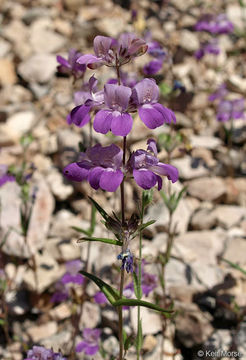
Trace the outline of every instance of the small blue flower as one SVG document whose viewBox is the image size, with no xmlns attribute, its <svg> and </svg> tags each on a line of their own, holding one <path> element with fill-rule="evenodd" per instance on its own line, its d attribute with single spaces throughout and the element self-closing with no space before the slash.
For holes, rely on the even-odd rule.
<svg viewBox="0 0 246 360">
<path fill-rule="evenodd" d="M 120 253 L 117 257 L 117 259 L 122 261 L 122 264 L 121 269 L 124 269 L 128 272 L 126 273 L 133 272 L 133 256 L 129 248 L 124 252 Z"/>
</svg>

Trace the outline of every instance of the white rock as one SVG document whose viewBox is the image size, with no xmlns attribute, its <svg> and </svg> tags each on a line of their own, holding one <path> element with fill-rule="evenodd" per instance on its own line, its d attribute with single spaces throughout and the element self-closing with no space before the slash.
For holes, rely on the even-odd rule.
<svg viewBox="0 0 246 360">
<path fill-rule="evenodd" d="M 142 328 L 143 334 L 144 335 L 151 334 L 155 334 L 162 330 L 162 326 L 161 319 L 159 314 L 144 307 L 141 307 Z M 131 306 L 130 311 L 131 322 L 135 333 L 137 333 L 137 311 L 138 311 L 137 307 L 132 307 Z"/>
<path fill-rule="evenodd" d="M 43 339 L 47 338 L 57 333 L 58 327 L 56 322 L 54 321 L 49 321 L 51 322 L 46 322 L 46 323 L 42 325 L 32 326 L 30 327 L 26 330 L 28 335 L 29 335 L 34 343 L 36 343 Z"/>
<path fill-rule="evenodd" d="M 30 111 L 22 111 L 24 112 L 19 112 L 9 117 L 6 123 L 2 127 L 3 132 L 4 132 L 13 140 L 17 140 L 23 135 L 31 131 L 36 122 L 36 117 L 34 112 Z"/>
<path fill-rule="evenodd" d="M 212 213 L 212 214 L 217 220 L 219 225 L 227 229 L 238 224 L 239 224 L 240 220 L 241 220 L 246 217 L 246 209 L 243 207 L 236 206 L 230 205 L 219 205 Z"/>
<path fill-rule="evenodd" d="M 55 55 L 47 54 L 37 54 L 32 56 L 25 61 L 21 63 L 18 67 L 18 71 L 19 73 L 24 79 L 25 80 L 29 82 L 35 82 L 44 83 L 49 82 L 52 78 L 56 71 L 57 64 Z"/>
<path fill-rule="evenodd" d="M 203 136 L 191 135 L 189 139 L 192 147 L 203 147 L 207 149 L 211 149 L 211 150 L 215 149 L 221 145 L 222 145 L 222 143 L 221 139 L 213 137 L 207 136 Z"/>
<path fill-rule="evenodd" d="M 95 328 L 100 322 L 101 317 L 100 313 L 100 309 L 98 305 L 90 302 L 86 301 L 83 306 L 83 312 L 82 316 L 80 320 L 80 327 L 83 328 L 89 327 L 91 328 Z"/>
<path fill-rule="evenodd" d="M 58 200 L 66 200 L 73 192 L 73 186 L 69 184 L 65 184 L 64 181 L 63 175 L 57 170 L 56 169 L 52 169 L 52 170 L 47 177 L 47 181 L 50 187 L 52 192 Z"/>
<path fill-rule="evenodd" d="M 9 51 L 10 51 L 11 47 L 10 43 L 4 40 L 5 39 L 0 39 L 0 58 L 5 57 Z"/>
<path fill-rule="evenodd" d="M 35 256 L 35 260 L 37 267 L 36 275 L 33 270 L 29 268 L 26 271 L 23 277 L 23 280 L 26 285 L 31 291 L 35 291 L 41 293 L 51 285 L 61 278 L 65 271 L 64 267 L 60 267 L 53 257 L 52 258 L 48 252 L 44 251 L 41 256 L 38 252 Z M 37 278 L 37 284 L 36 281 L 36 276 Z"/>
<path fill-rule="evenodd" d="M 201 200 L 206 201 L 213 201 L 218 199 L 226 193 L 226 187 L 224 181 L 219 177 L 203 177 L 205 178 L 200 178 L 189 181 L 188 188 L 188 193 L 192 196 L 196 197 Z"/>
<path fill-rule="evenodd" d="M 188 51 L 193 52 L 199 49 L 200 44 L 196 33 L 188 30 L 182 30 L 180 33 L 180 41 L 179 43 L 181 47 Z"/>
<path fill-rule="evenodd" d="M 209 170 L 204 166 L 203 161 L 200 160 L 200 158 L 197 162 L 196 159 L 192 158 L 188 155 L 184 157 L 179 159 L 175 159 L 172 161 L 172 165 L 178 168 L 180 178 L 187 180 L 199 177 L 208 175 L 209 174 Z"/>
<path fill-rule="evenodd" d="M 66 38 L 50 29 L 46 28 L 46 24 L 45 23 L 41 23 L 38 19 L 32 26 L 31 30 L 30 41 L 31 46 L 34 52 L 39 54 L 48 53 L 55 53 L 61 49 L 65 44 L 66 42 Z"/>
</svg>

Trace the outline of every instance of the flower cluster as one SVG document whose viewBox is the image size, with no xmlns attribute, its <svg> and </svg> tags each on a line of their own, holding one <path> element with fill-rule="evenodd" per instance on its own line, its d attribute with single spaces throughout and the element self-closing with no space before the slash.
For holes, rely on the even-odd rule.
<svg viewBox="0 0 246 360">
<path fill-rule="evenodd" d="M 33 346 L 33 348 L 27 352 L 27 357 L 23 360 L 66 360 L 66 359 L 62 354 L 58 352 L 54 352 L 54 351 L 50 349 L 46 349 L 45 347 L 41 346 Z"/>
<path fill-rule="evenodd" d="M 227 14 L 221 14 L 217 15 L 213 14 L 204 14 L 200 19 L 195 26 L 195 30 L 198 31 L 204 31 L 208 32 L 212 34 L 228 34 L 234 31 L 234 25 L 230 22 L 226 15 Z"/>
<path fill-rule="evenodd" d="M 204 31 L 214 35 L 228 34 L 234 31 L 234 25 L 230 22 L 225 14 L 214 15 L 212 14 L 204 14 L 195 26 L 195 30 L 200 32 Z M 218 55 L 220 52 L 218 41 L 215 37 L 212 40 L 202 43 L 200 47 L 195 53 L 195 57 L 199 60 L 204 57 L 205 54 L 211 54 Z"/>
<path fill-rule="evenodd" d="M 146 44 L 147 42 L 148 48 L 147 53 L 155 59 L 152 60 L 144 66 L 143 71 L 145 75 L 153 75 L 157 73 L 162 67 L 163 63 L 166 59 L 168 55 L 159 42 L 155 41 L 152 40 L 150 32 L 146 32 L 148 33 L 145 36 Z"/>
<path fill-rule="evenodd" d="M 96 328 L 95 329 L 85 328 L 83 331 L 83 341 L 77 344 L 76 349 L 75 349 L 78 353 L 83 351 L 86 355 L 95 355 L 99 350 L 99 340 L 101 332 L 101 330 Z"/>
<path fill-rule="evenodd" d="M 82 269 L 83 265 L 83 264 L 81 260 L 71 260 L 73 261 L 68 261 L 66 264 L 66 272 L 62 277 L 56 284 L 55 286 L 56 290 L 51 299 L 52 302 L 61 302 L 67 300 L 69 297 L 69 287 L 72 285 L 82 285 L 84 282 L 84 277 L 78 272 Z"/>
<path fill-rule="evenodd" d="M 245 102 L 244 98 L 235 99 L 231 100 L 226 99 L 228 92 L 225 84 L 222 84 L 216 91 L 216 92 L 210 95 L 209 100 L 212 101 L 218 101 L 217 112 L 217 120 L 221 122 L 227 122 L 227 121 L 236 119 L 245 118 L 244 109 L 245 111 Z"/>
<path fill-rule="evenodd" d="M 195 53 L 195 57 L 199 60 L 204 57 L 205 54 L 211 54 L 218 55 L 220 52 L 220 48 L 219 48 L 217 39 L 213 39 L 209 41 L 201 44 L 201 46 Z"/>
<path fill-rule="evenodd" d="M 95 69 L 103 65 L 114 67 L 119 67 L 127 63 L 132 59 L 143 54 L 147 51 L 147 45 L 144 40 L 136 38 L 134 34 L 129 33 L 125 33 L 120 36 L 118 40 L 113 38 L 101 36 L 96 36 L 94 40 L 94 51 L 95 55 L 91 54 L 82 55 L 77 61 L 79 64 L 86 65 L 91 69 Z"/>
<path fill-rule="evenodd" d="M 64 174 L 68 179 L 79 182 L 85 180 L 89 182 L 92 188 L 96 189 L 100 188 L 107 191 L 114 192 L 119 187 L 123 180 L 124 176 L 133 177 L 138 185 L 144 189 L 149 189 L 153 187 L 158 183 L 158 190 L 160 190 L 162 186 L 162 180 L 161 176 L 165 176 L 174 183 L 178 178 L 178 171 L 174 166 L 162 163 L 157 159 L 157 149 L 155 140 L 149 139 L 147 143 L 148 144 L 147 151 L 140 149 L 132 153 L 126 165 L 124 166 L 122 161 L 123 153 L 119 147 L 113 144 L 109 146 L 103 147 L 99 144 L 87 149 L 85 153 L 81 153 L 79 161 L 68 165 L 64 169 Z"/>
<path fill-rule="evenodd" d="M 64 74 L 71 75 L 76 79 L 82 78 L 83 77 L 86 70 L 86 66 L 77 62 L 78 58 L 79 58 L 83 55 L 81 53 L 74 49 L 69 49 L 68 60 L 63 57 L 59 55 L 57 57 L 57 61 L 60 65 L 57 66 L 57 71 Z"/>
<path fill-rule="evenodd" d="M 128 86 L 109 83 L 104 86 L 104 91 L 95 91 L 97 81 L 93 76 L 90 80 L 90 90 L 87 98 L 83 104 L 76 107 L 72 110 L 68 117 L 68 123 L 82 127 L 90 121 L 90 112 L 93 110 L 100 110 L 96 113 L 93 125 L 95 131 L 104 134 L 110 131 L 117 136 L 125 136 L 129 134 L 133 125 L 133 119 L 131 113 L 138 111 L 140 118 L 149 129 L 154 129 L 166 123 L 176 122 L 176 118 L 173 112 L 169 109 L 158 103 L 159 95 L 159 89 L 154 79 L 145 79 L 139 82 L 132 88 Z"/>
<path fill-rule="evenodd" d="M 8 182 L 11 182 L 15 181 L 15 177 L 14 176 L 9 174 L 8 171 L 8 166 L 3 164 L 0 164 L 0 187 L 4 185 L 4 184 Z"/>
</svg>

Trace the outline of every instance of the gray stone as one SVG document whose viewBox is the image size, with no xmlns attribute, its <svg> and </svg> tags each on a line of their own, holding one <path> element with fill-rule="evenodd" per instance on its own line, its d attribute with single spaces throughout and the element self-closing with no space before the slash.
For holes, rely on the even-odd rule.
<svg viewBox="0 0 246 360">
<path fill-rule="evenodd" d="M 216 218 L 210 209 L 199 209 L 193 216 L 191 220 L 191 224 L 193 229 L 196 230 L 208 230 L 212 228 L 216 223 Z"/>
<path fill-rule="evenodd" d="M 205 176 L 209 174 L 209 170 L 204 166 L 204 162 L 199 159 L 197 160 L 187 155 L 187 156 L 184 157 L 179 159 L 175 159 L 172 161 L 172 165 L 178 168 L 180 178 L 187 180 L 199 177 Z"/>
<path fill-rule="evenodd" d="M 188 193 L 192 196 L 204 201 L 213 201 L 217 200 L 223 196 L 226 192 L 226 187 L 225 183 L 222 178 L 218 177 L 205 177 L 196 179 L 190 181 L 188 185 Z"/>
<path fill-rule="evenodd" d="M 8 138 L 12 141 L 18 141 L 22 135 L 26 134 L 26 133 L 31 131 L 36 122 L 36 117 L 34 112 L 30 111 L 22 111 L 10 116 L 5 124 L 1 125 L 1 132 L 5 133 Z"/>
<path fill-rule="evenodd" d="M 196 33 L 188 30 L 181 30 L 180 35 L 180 41 L 179 43 L 182 48 L 190 52 L 193 52 L 199 49 L 200 46 L 198 38 Z"/>
<path fill-rule="evenodd" d="M 23 62 L 22 61 L 18 67 L 18 73 L 28 82 L 32 82 L 45 83 L 49 82 L 52 78 L 56 71 L 57 64 L 55 55 L 47 54 L 37 54 L 32 56 Z"/>
<path fill-rule="evenodd" d="M 220 205 L 216 207 L 216 209 L 212 212 L 211 216 L 215 217 L 217 221 L 219 226 L 221 226 L 226 229 L 228 229 L 239 224 L 241 220 L 245 218 L 246 216 L 246 209 L 243 207 L 236 206 L 230 205 Z"/>
<path fill-rule="evenodd" d="M 71 196 L 73 192 L 73 186 L 70 184 L 65 184 L 64 182 L 64 178 L 61 172 L 60 172 L 56 169 L 53 168 L 47 177 L 47 181 L 50 187 L 52 192 L 57 199 L 62 201 L 65 200 Z"/>
<path fill-rule="evenodd" d="M 58 263 L 55 260 L 48 252 L 44 251 L 42 255 L 37 253 L 35 256 L 35 261 L 37 268 L 36 272 L 29 268 L 28 267 L 23 277 L 23 280 L 25 284 L 31 291 L 35 291 L 41 294 L 45 290 L 52 284 L 56 282 L 64 274 L 65 270 L 63 267 L 59 267 Z"/>
<path fill-rule="evenodd" d="M 46 323 L 42 325 L 38 325 L 32 326 L 27 329 L 27 333 L 30 337 L 34 343 L 38 343 L 39 341 L 43 339 L 48 338 L 57 333 L 58 327 L 56 322 L 52 321 L 48 322 L 46 322 Z"/>
<path fill-rule="evenodd" d="M 184 304 L 181 308 L 176 318 L 176 335 L 178 339 L 185 347 L 190 348 L 194 346 L 202 343 L 207 340 L 213 331 L 213 327 L 210 323 L 213 317 L 208 313 L 202 312 L 195 303 L 190 305 Z M 182 311 L 182 307 L 184 311 Z"/>
<path fill-rule="evenodd" d="M 162 330 L 162 326 L 161 319 L 159 314 L 144 307 L 141 307 L 142 328 L 143 334 L 143 335 L 152 334 L 156 334 L 160 331 Z M 133 327 L 135 333 L 137 333 L 137 311 L 138 311 L 137 307 L 131 307 L 130 310 L 131 323 Z"/>
</svg>

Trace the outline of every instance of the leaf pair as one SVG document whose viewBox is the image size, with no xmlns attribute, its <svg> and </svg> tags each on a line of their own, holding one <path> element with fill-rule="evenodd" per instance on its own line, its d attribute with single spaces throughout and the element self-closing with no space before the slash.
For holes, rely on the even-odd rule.
<svg viewBox="0 0 246 360">
<path fill-rule="evenodd" d="M 173 310 L 169 309 L 164 309 L 159 306 L 146 301 L 143 301 L 138 299 L 134 299 L 120 298 L 120 296 L 118 290 L 114 288 L 96 276 L 81 270 L 80 273 L 94 282 L 100 289 L 104 294 L 110 303 L 114 306 L 142 306 L 163 313 L 168 318 L 172 316 Z"/>
</svg>

